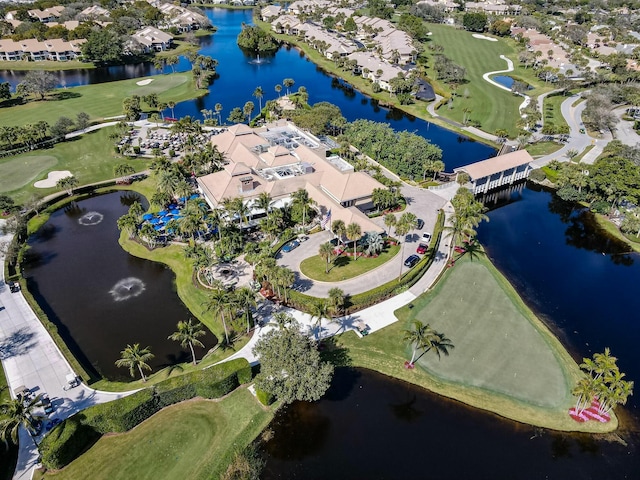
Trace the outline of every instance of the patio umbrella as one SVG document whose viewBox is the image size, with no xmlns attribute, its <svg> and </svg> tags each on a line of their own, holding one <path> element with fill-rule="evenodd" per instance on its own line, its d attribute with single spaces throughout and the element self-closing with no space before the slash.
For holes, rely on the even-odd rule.
<svg viewBox="0 0 640 480">
<path fill-rule="evenodd" d="M 162 220 L 160 218 L 154 217 L 149 220 L 149 223 L 153 225 L 160 223 L 162 223 Z"/>
<path fill-rule="evenodd" d="M 159 212 L 158 213 L 159 216 L 163 216 L 167 214 L 168 212 L 167 210 L 163 210 Z"/>
<path fill-rule="evenodd" d="M 145 214 L 142 217 L 143 220 L 149 220 L 153 218 L 154 216 L 153 214 L 149 213 Z"/>
</svg>

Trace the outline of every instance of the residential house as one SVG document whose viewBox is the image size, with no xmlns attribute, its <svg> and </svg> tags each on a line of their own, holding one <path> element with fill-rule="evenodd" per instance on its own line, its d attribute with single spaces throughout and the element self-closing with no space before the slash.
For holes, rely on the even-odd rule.
<svg viewBox="0 0 640 480">
<path fill-rule="evenodd" d="M 378 84 L 383 90 L 392 91 L 391 80 L 401 74 L 406 74 L 406 71 L 398 66 L 393 65 L 367 52 L 355 52 L 348 55 L 348 58 L 356 61 L 359 70 L 364 78 L 368 78 L 373 82 Z"/>
<path fill-rule="evenodd" d="M 10 39 L 2 39 L 0 42 L 0 60 L 17 61 L 17 60 L 40 61 L 46 60 L 63 61 L 77 59 L 81 57 L 81 45 L 86 42 L 86 39 L 79 39 L 68 41 L 60 39 L 49 39 L 42 41 L 35 39 L 29 39 L 17 41 L 17 42 Z"/>
<path fill-rule="evenodd" d="M 173 36 L 154 27 L 148 26 L 133 34 L 132 38 L 144 47 L 147 52 L 152 50 L 159 51 L 163 51 L 171 48 L 173 40 Z"/>
<path fill-rule="evenodd" d="M 28 10 L 27 13 L 31 18 L 38 21 L 42 23 L 47 23 L 55 21 L 60 17 L 65 8 L 66 7 L 60 6 L 55 6 L 42 10 L 38 9 Z"/>
<path fill-rule="evenodd" d="M 85 20 L 93 20 L 98 19 L 102 17 L 110 17 L 110 11 L 98 5 L 93 5 L 83 10 L 79 13 L 78 18 Z"/>
</svg>

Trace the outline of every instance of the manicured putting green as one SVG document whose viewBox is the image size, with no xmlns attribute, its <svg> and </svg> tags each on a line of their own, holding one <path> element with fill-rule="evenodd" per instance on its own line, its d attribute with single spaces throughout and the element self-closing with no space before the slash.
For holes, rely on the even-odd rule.
<svg viewBox="0 0 640 480">
<path fill-rule="evenodd" d="M 33 182 L 41 173 L 50 169 L 58 163 L 58 158 L 48 155 L 31 155 L 25 156 L 13 157 L 9 160 L 0 164 L 0 192 L 7 192 L 15 190 Z"/>
<path fill-rule="evenodd" d="M 417 319 L 430 324 L 435 330 L 443 333 L 451 340 L 455 347 L 448 356 L 444 356 L 439 360 L 432 351 L 419 358 L 418 366 L 447 381 L 478 387 L 528 403 L 544 407 L 558 407 L 566 404 L 570 397 L 569 384 L 565 371 L 550 344 L 532 322 L 532 315 L 513 291 L 497 280 L 492 271 L 480 261 L 459 261 L 433 291 L 415 300 L 408 320 Z"/>
<path fill-rule="evenodd" d="M 200 400 L 184 402 L 163 410 L 127 433 L 103 437 L 94 446 L 64 469 L 54 474 L 46 474 L 44 478 L 69 479 L 89 478 L 93 480 L 168 479 L 206 479 L 219 478 L 235 448 L 251 441 L 266 425 L 271 417 L 270 413 L 262 409 L 257 400 L 243 387 L 221 401 Z"/>
</svg>

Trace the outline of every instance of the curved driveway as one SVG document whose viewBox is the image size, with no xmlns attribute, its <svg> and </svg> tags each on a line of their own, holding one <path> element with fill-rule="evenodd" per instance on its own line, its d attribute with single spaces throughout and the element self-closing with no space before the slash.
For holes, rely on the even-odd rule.
<svg viewBox="0 0 640 480">
<path fill-rule="evenodd" d="M 278 265 L 285 266 L 295 271 L 296 279 L 293 288 L 306 294 L 321 298 L 326 298 L 330 289 L 339 288 L 347 294 L 353 295 L 365 292 L 394 279 L 409 269 L 403 265 L 405 258 L 415 252 L 423 231 L 433 232 L 439 210 L 444 207 L 446 200 L 431 191 L 403 184 L 402 192 L 407 202 L 407 207 L 404 211 L 413 213 L 425 223 L 423 230 L 410 233 L 402 243 L 400 253 L 387 262 L 373 270 L 354 278 L 340 282 L 322 282 L 313 280 L 303 275 L 300 271 L 300 264 L 304 259 L 318 254 L 319 245 L 333 239 L 331 232 L 327 231 L 312 235 L 296 249 L 288 253 L 280 252 L 277 258 Z M 378 217 L 372 220 L 384 229 L 383 217 Z M 396 232 L 391 232 L 391 237 Z"/>
</svg>

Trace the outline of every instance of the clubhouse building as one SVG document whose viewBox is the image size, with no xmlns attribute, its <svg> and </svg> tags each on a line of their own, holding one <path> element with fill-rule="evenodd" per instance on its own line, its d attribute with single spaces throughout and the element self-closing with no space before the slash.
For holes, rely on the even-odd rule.
<svg viewBox="0 0 640 480">
<path fill-rule="evenodd" d="M 272 208 L 280 208 L 292 202 L 291 194 L 301 188 L 307 191 L 322 219 L 326 219 L 329 212 L 331 217 L 324 228 L 329 229 L 332 221 L 341 220 L 347 225 L 351 223 L 359 224 L 363 233 L 373 231 L 382 233 L 383 229 L 370 220 L 364 212 L 374 209 L 371 196 L 374 189 L 386 187 L 365 173 L 354 171 L 353 166 L 337 155 L 327 155 L 327 148 L 314 136 L 302 131 L 290 122 L 280 121 L 260 128 L 253 129 L 244 124 L 234 125 L 222 133 L 212 137 L 211 141 L 224 156 L 227 163 L 221 171 L 197 178 L 198 187 L 211 208 L 218 208 L 225 199 L 241 197 L 250 209 L 252 218 L 264 216 L 266 212 L 254 205 L 254 200 L 262 193 L 268 193 L 272 199 Z"/>
</svg>

